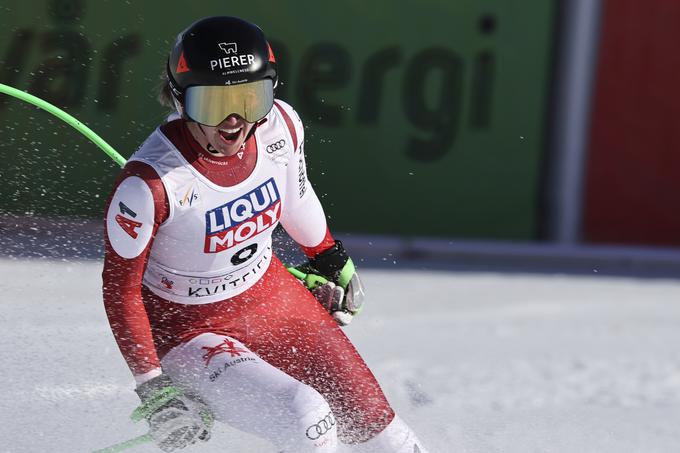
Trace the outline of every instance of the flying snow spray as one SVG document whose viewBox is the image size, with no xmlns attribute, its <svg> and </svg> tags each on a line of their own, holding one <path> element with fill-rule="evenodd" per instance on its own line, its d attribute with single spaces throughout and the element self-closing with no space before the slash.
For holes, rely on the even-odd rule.
<svg viewBox="0 0 680 453">
<path fill-rule="evenodd" d="M 36 106 L 50 113 L 71 126 L 90 140 L 100 148 L 120 166 L 123 167 L 126 163 L 126 159 L 102 138 L 97 134 L 70 114 L 46 101 L 35 96 L 4 84 L 0 83 L 0 92 L 16 98 Z M 99 450 L 94 453 L 111 453 L 118 452 L 152 441 L 150 434 L 146 434 L 136 438 Z M 322 285 L 329 281 L 324 278 L 314 274 L 306 274 L 293 267 L 287 267 L 290 273 L 303 282 L 310 290 L 314 287 Z"/>
</svg>

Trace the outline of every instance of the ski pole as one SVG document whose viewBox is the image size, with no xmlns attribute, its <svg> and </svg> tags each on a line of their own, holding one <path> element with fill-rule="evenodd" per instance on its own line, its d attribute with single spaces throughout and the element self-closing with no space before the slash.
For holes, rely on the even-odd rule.
<svg viewBox="0 0 680 453">
<path fill-rule="evenodd" d="M 312 289 L 325 284 L 329 282 L 325 277 L 315 274 L 309 273 L 305 273 L 296 268 L 291 266 L 286 269 L 295 277 L 302 281 L 308 289 Z"/>
<path fill-rule="evenodd" d="M 70 114 L 42 99 L 7 85 L 0 83 L 0 92 L 19 99 L 36 106 L 50 113 L 70 125 L 89 139 L 100 148 L 117 163 L 122 167 L 126 162 L 125 158 L 121 155 L 103 139 L 97 134 Z M 148 433 L 126 441 L 96 451 L 93 453 L 115 453 L 152 441 L 152 437 Z"/>
<path fill-rule="evenodd" d="M 151 441 L 152 439 L 151 435 L 147 433 L 134 438 L 99 450 L 96 450 L 92 453 L 115 453 L 123 451 L 127 449 L 147 443 Z"/>
<path fill-rule="evenodd" d="M 50 113 L 70 125 L 89 139 L 99 147 L 117 163 L 122 167 L 126 162 L 125 158 L 121 155 L 103 139 L 88 127 L 71 115 L 59 108 L 51 104 L 44 100 L 30 94 L 4 84 L 0 83 L 0 92 L 4 93 L 34 105 Z"/>
</svg>

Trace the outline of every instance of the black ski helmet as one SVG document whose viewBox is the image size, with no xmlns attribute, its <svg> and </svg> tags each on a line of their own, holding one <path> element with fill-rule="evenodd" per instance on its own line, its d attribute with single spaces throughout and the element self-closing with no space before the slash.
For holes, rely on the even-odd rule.
<svg viewBox="0 0 680 453">
<path fill-rule="evenodd" d="M 237 17 L 215 16 L 199 20 L 179 34 L 168 59 L 167 74 L 171 92 L 179 111 L 186 118 L 210 126 L 216 126 L 228 116 L 235 113 L 250 122 L 256 122 L 265 116 L 273 106 L 273 90 L 278 81 L 276 59 L 262 30 L 256 25 Z"/>
</svg>

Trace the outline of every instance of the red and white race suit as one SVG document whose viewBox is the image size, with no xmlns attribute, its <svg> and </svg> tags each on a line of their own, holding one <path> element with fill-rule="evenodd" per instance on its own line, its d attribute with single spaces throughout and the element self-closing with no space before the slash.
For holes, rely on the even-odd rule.
<svg viewBox="0 0 680 453">
<path fill-rule="evenodd" d="M 304 156 L 304 128 L 292 107 L 278 99 L 269 114 L 255 126 L 238 155 L 218 158 L 199 147 L 182 119 L 171 121 L 156 129 L 129 161 L 117 181 L 106 208 L 106 251 L 103 279 L 104 304 L 114 336 L 138 384 L 164 372 L 183 387 L 199 395 L 212 408 L 217 419 L 271 440 L 283 451 L 333 452 L 338 438 L 348 443 L 375 441 L 379 432 L 402 435 L 407 428 L 384 429 L 398 421 L 370 370 L 332 318 L 278 260 L 272 248 L 271 233 L 279 222 L 310 257 L 334 245 L 319 201 L 307 178 Z M 374 451 L 398 451 L 391 448 Z"/>
</svg>

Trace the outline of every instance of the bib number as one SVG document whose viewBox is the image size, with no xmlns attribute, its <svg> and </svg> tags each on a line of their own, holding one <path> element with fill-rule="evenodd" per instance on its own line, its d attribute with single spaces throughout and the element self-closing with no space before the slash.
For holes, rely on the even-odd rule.
<svg viewBox="0 0 680 453">
<path fill-rule="evenodd" d="M 231 259 L 231 263 L 236 266 L 244 263 L 248 261 L 257 251 L 258 247 L 256 243 L 245 247 L 241 249 L 234 254 Z"/>
</svg>

